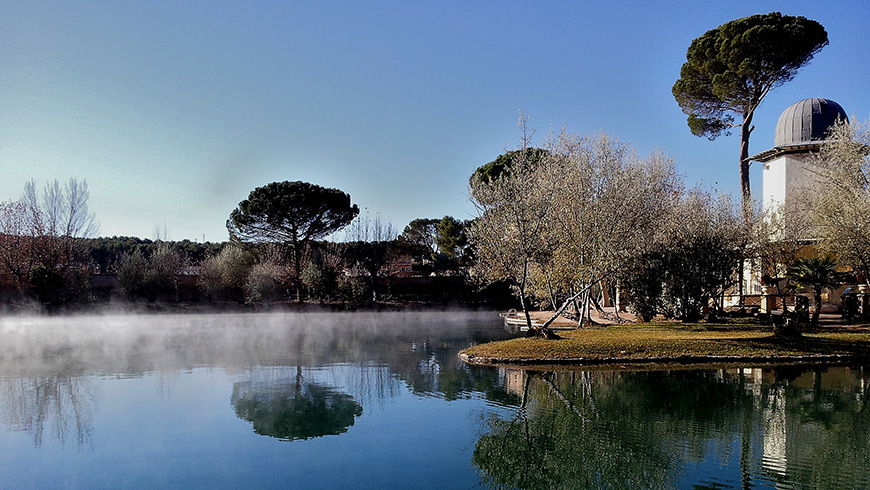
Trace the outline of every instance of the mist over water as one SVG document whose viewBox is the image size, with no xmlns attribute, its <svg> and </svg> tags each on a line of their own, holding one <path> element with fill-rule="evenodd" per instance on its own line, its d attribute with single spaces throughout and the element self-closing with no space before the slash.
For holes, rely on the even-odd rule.
<svg viewBox="0 0 870 490">
<path fill-rule="evenodd" d="M 253 314 L 237 313 L 142 315 L 113 314 L 61 317 L 0 317 L 0 374 L 121 372 L 132 374 L 158 370 L 187 369 L 203 366 L 234 368 L 263 364 L 289 364 L 318 365 L 328 363 L 369 361 L 393 356 L 398 343 L 404 342 L 409 351 L 429 338 L 474 337 L 468 330 L 469 322 L 493 326 L 493 313 L 451 312 L 429 312 L 349 313 L 269 313 Z"/>
</svg>

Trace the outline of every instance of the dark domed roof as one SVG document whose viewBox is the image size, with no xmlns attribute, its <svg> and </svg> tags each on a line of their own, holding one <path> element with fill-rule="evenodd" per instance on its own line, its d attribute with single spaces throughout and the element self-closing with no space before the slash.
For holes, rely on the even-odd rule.
<svg viewBox="0 0 870 490">
<path fill-rule="evenodd" d="M 848 118 L 843 108 L 837 103 L 831 100 L 822 98 L 810 98 L 799 101 L 785 109 L 778 120 L 775 135 L 775 146 L 779 147 L 810 144 L 822 141 L 827 138 L 829 130 L 839 118 L 848 123 Z"/>
</svg>

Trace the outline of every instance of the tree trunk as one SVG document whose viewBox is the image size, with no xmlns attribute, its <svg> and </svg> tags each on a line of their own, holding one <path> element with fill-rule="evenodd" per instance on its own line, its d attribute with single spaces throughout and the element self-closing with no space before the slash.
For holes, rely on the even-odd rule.
<svg viewBox="0 0 870 490">
<path fill-rule="evenodd" d="M 744 220 L 744 225 L 748 225 L 751 221 L 753 210 L 750 182 L 750 178 L 749 141 L 751 133 L 754 128 L 751 124 L 754 113 L 754 106 L 753 109 L 748 110 L 743 113 L 743 119 L 740 129 L 739 177 L 740 179 L 742 212 Z M 744 288 L 745 264 L 744 254 L 740 253 L 739 282 L 738 286 L 739 298 L 739 303 L 742 309 L 744 305 L 744 297 L 745 293 Z"/>
<path fill-rule="evenodd" d="M 821 310 L 821 288 L 815 288 L 814 295 L 814 309 L 813 314 L 811 320 L 811 326 L 814 328 L 818 327 L 820 314 Z"/>
<path fill-rule="evenodd" d="M 528 264 L 524 264 L 523 275 L 522 281 L 518 284 L 521 306 L 523 310 L 525 317 L 528 330 L 528 333 L 533 333 L 533 329 L 528 307 L 525 300 L 525 289 Z"/>
<path fill-rule="evenodd" d="M 557 318 L 563 313 L 568 306 L 574 302 L 583 294 L 590 288 L 592 283 L 591 283 L 585 287 L 578 292 L 575 293 L 564 302 L 554 313 L 538 330 L 543 330 L 548 328 L 553 322 Z M 610 272 L 609 273 L 601 277 L 603 278 L 608 276 Z"/>
<path fill-rule="evenodd" d="M 528 330 L 526 331 L 530 334 L 533 334 L 535 329 L 533 328 L 528 307 L 527 307 L 524 295 L 524 291 L 521 290 L 520 295 L 521 306 L 525 317 Z"/>
<path fill-rule="evenodd" d="M 558 307 L 556 301 L 551 283 L 549 276 L 547 276 L 546 279 L 546 284 L 548 289 L 548 293 L 550 297 L 551 304 L 554 310 Z"/>
<path fill-rule="evenodd" d="M 376 302 L 380 299 L 380 294 L 379 273 L 379 268 L 373 268 L 369 270 L 372 287 L 373 301 Z"/>
<path fill-rule="evenodd" d="M 587 291 L 587 292 L 584 296 L 584 304 L 583 308 L 584 314 L 584 326 L 589 326 L 592 322 L 591 318 L 591 314 L 592 304 L 591 306 L 592 298 L 592 286 Z"/>
<path fill-rule="evenodd" d="M 302 302 L 301 290 L 301 260 L 298 240 L 294 237 L 292 244 L 294 259 L 294 271 L 295 275 L 294 278 L 296 289 L 296 294 L 297 302 L 300 303 Z"/>
<path fill-rule="evenodd" d="M 579 306 L 576 299 L 576 296 L 574 296 L 574 290 L 572 285 L 570 291 L 571 296 L 574 298 L 571 303 L 572 303 L 577 324 L 578 328 L 582 326 L 582 318 Z M 559 308 L 554 308 L 557 309 Z"/>
<path fill-rule="evenodd" d="M 742 208 L 745 222 L 748 224 L 752 214 L 752 201 L 749 170 L 750 166 L 749 155 L 749 141 L 751 133 L 754 128 L 751 124 L 755 110 L 744 111 L 740 135 L 740 149 L 739 172 L 742 202 Z"/>
</svg>

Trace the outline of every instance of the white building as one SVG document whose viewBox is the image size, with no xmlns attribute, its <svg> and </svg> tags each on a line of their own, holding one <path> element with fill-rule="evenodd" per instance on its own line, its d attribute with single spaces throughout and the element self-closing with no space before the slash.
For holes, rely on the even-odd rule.
<svg viewBox="0 0 870 490">
<path fill-rule="evenodd" d="M 831 129 L 838 120 L 848 122 L 848 118 L 842 107 L 832 100 L 821 98 L 811 98 L 796 102 L 783 111 L 777 123 L 773 148 L 752 156 L 750 160 L 759 162 L 764 164 L 762 191 L 764 213 L 772 213 L 781 206 L 791 194 L 813 188 L 814 174 L 807 157 L 819 149 L 827 140 Z"/>
<path fill-rule="evenodd" d="M 751 161 L 763 163 L 764 167 L 762 173 L 762 204 L 765 215 L 770 216 L 779 211 L 789 198 L 815 190 L 818 174 L 810 157 L 829 141 L 831 130 L 838 121 L 848 122 L 848 116 L 839 104 L 829 99 L 819 98 L 810 98 L 796 102 L 784 110 L 780 116 L 775 129 L 774 147 L 750 157 Z M 754 260 L 747 260 L 744 264 L 742 275 L 744 295 L 757 296 L 759 303 L 764 292 L 761 280 L 760 264 Z M 782 208 L 786 213 L 785 219 L 789 219 L 788 212 L 804 212 L 789 208 Z M 807 245 L 815 242 L 812 236 L 807 236 Z"/>
</svg>

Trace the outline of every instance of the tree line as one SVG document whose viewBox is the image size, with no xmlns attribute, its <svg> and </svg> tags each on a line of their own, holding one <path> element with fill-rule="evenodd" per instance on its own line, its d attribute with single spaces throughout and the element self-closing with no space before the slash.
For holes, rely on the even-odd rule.
<svg viewBox="0 0 870 490">
<path fill-rule="evenodd" d="M 485 302 L 488 292 L 478 293 L 467 271 L 473 257 L 466 233 L 468 223 L 451 217 L 412 220 L 400 234 L 379 216 L 361 215 L 346 193 L 305 182 L 276 182 L 256 189 L 231 212 L 227 224 L 231 240 L 220 243 L 154 240 L 131 237 L 88 237 L 96 231 L 95 219 L 87 210 L 88 183 L 72 179 L 64 185 L 52 181 L 39 193 L 34 182 L 28 182 L 20 199 L 0 203 L 0 291 L 6 304 L 34 301 L 50 306 L 83 304 L 105 300 L 255 304 L 308 301 L 356 307 L 386 301 Z"/>
<path fill-rule="evenodd" d="M 755 209 L 749 219 L 726 195 L 699 188 L 687 188 L 675 170 L 673 159 L 658 151 L 642 158 L 632 147 L 603 132 L 587 136 L 551 131 L 536 147 L 523 117 L 521 145 L 477 169 L 469 179 L 470 195 L 479 215 L 465 222 L 451 217 L 412 220 L 400 233 L 378 216 L 361 215 L 346 193 L 303 182 L 273 183 L 253 190 L 228 217 L 229 242 L 220 243 L 174 242 L 127 237 L 87 238 L 95 229 L 94 217 L 87 209 L 87 182 L 48 183 L 41 192 L 29 181 L 19 200 L 0 203 L 0 285 L 7 304 L 29 299 L 48 305 L 79 304 L 110 297 L 150 301 L 255 304 L 302 301 L 357 307 L 382 301 L 504 302 L 504 284 L 509 284 L 524 311 L 537 308 L 572 312 L 582 324 L 606 294 L 627 305 L 644 321 L 658 314 L 688 322 L 721 312 L 723 295 L 737 286 L 746 258 L 762 271 L 762 280 L 784 297 L 808 286 L 819 304 L 820 291 L 838 280 L 867 281 L 870 264 L 870 236 L 867 232 L 870 172 L 866 159 L 870 132 L 865 124 L 837 125 L 828 144 L 812 158 L 821 185 L 811 193 L 793 195 L 778 211 L 767 215 Z M 101 276 L 113 276 L 114 290 L 96 284 Z M 852 277 L 844 278 L 837 266 L 849 269 Z"/>
</svg>

